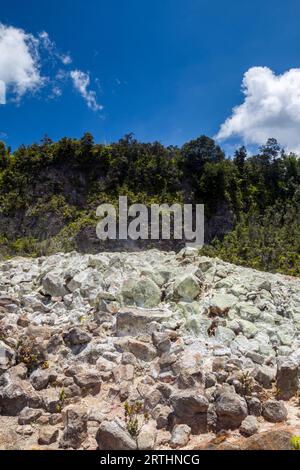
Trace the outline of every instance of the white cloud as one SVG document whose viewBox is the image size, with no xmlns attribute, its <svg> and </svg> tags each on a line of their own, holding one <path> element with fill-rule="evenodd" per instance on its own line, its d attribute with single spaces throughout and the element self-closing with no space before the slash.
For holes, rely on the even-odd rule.
<svg viewBox="0 0 300 470">
<path fill-rule="evenodd" d="M 0 80 L 0 104 L 6 104 L 6 85 L 4 81 Z"/>
<path fill-rule="evenodd" d="M 4 83 L 7 90 L 12 89 L 18 99 L 27 92 L 36 90 L 43 84 L 44 80 L 40 73 L 38 47 L 38 41 L 33 35 L 25 33 L 23 30 L 10 26 L 6 26 L 0 23 L 0 80 Z"/>
<path fill-rule="evenodd" d="M 68 54 L 61 54 L 60 57 L 61 62 L 65 65 L 68 65 L 72 63 L 72 59 L 70 55 Z"/>
<path fill-rule="evenodd" d="M 97 111 L 103 108 L 97 101 L 97 96 L 95 91 L 89 90 L 90 82 L 90 76 L 89 74 L 77 69 L 70 71 L 69 65 L 73 62 L 70 55 L 61 53 L 58 49 L 55 42 L 51 40 L 47 32 L 43 31 L 35 36 L 26 32 L 22 29 L 5 25 L 0 22 L 0 105 L 6 103 L 6 99 L 8 94 L 12 96 L 18 101 L 28 92 L 34 92 L 43 87 L 45 97 L 52 99 L 60 97 L 63 92 L 63 87 L 66 86 L 67 81 L 72 80 L 75 88 L 82 96 L 91 110 Z"/>
<path fill-rule="evenodd" d="M 264 144 L 269 137 L 274 137 L 289 151 L 300 152 L 300 68 L 291 69 L 280 75 L 275 75 L 273 71 L 267 67 L 252 67 L 244 74 L 242 85 L 242 89 L 245 96 L 244 102 L 240 105 L 233 108 L 232 114 L 221 126 L 216 138 L 221 141 L 234 137 L 240 137 L 247 144 Z"/>
<path fill-rule="evenodd" d="M 70 55 L 66 54 L 60 53 L 57 47 L 55 42 L 50 39 L 49 35 L 46 31 L 42 31 L 38 36 L 40 41 L 44 48 L 48 53 L 54 60 L 57 59 L 63 63 L 61 64 L 68 65 L 72 63 L 72 59 Z"/>
<path fill-rule="evenodd" d="M 71 79 L 72 78 L 75 89 L 79 92 L 86 102 L 89 108 L 93 110 L 93 111 L 97 111 L 103 109 L 102 105 L 98 104 L 97 99 L 96 93 L 92 90 L 88 90 L 90 83 L 90 79 L 89 74 L 84 72 L 80 70 L 74 70 L 70 72 Z"/>
</svg>

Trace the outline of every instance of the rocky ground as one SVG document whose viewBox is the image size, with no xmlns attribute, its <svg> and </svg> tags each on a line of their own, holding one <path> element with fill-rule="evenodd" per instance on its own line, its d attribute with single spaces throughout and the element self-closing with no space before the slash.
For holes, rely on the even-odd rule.
<svg viewBox="0 0 300 470">
<path fill-rule="evenodd" d="M 203 257 L 192 249 L 185 249 L 178 254 L 153 250 L 133 253 L 103 253 L 96 255 L 82 255 L 75 252 L 34 259 L 16 258 L 0 263 L 0 449 L 164 449 L 291 448 L 291 437 L 300 435 L 299 375 L 300 353 L 300 280 L 239 267 L 214 259 Z"/>
</svg>

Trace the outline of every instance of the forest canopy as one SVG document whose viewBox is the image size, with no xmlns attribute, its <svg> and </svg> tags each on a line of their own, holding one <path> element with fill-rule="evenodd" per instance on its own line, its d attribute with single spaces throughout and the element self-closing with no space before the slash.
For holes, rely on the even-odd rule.
<svg viewBox="0 0 300 470">
<path fill-rule="evenodd" d="M 91 134 L 87 133 L 80 139 L 63 138 L 56 143 L 46 136 L 40 143 L 20 147 L 13 152 L 4 143 L 0 141 L 0 250 L 3 256 L 18 254 L 40 255 L 62 250 L 78 249 L 77 243 L 78 235 L 86 228 L 95 224 L 95 209 L 100 203 L 116 201 L 119 195 L 127 195 L 129 203 L 178 202 L 203 203 L 210 227 L 203 253 L 239 264 L 265 270 L 300 276 L 300 161 L 297 155 L 285 152 L 274 138 L 270 138 L 255 155 L 249 155 L 245 147 L 238 148 L 229 158 L 215 141 L 204 135 L 179 147 L 175 146 L 165 146 L 158 142 L 142 143 L 136 140 L 132 134 L 127 135 L 117 142 L 107 145 L 95 143 Z M 231 224 L 223 223 L 228 216 Z"/>
</svg>

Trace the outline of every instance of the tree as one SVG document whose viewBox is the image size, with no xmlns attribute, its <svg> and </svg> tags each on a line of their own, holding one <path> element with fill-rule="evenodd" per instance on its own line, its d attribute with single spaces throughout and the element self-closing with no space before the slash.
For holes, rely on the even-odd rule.
<svg viewBox="0 0 300 470">
<path fill-rule="evenodd" d="M 234 159 L 233 160 L 238 169 L 240 174 L 243 174 L 244 172 L 245 162 L 247 158 L 247 151 L 245 147 L 246 146 L 242 146 L 235 152 L 234 157 Z"/>
<path fill-rule="evenodd" d="M 0 142 L 0 169 L 3 169 L 7 167 L 8 165 L 9 157 L 10 153 L 10 149 L 6 147 L 5 143 L 1 141 Z"/>
<path fill-rule="evenodd" d="M 194 172 L 199 173 L 203 168 L 204 164 L 208 162 L 217 163 L 223 161 L 225 157 L 224 153 L 219 146 L 212 139 L 203 135 L 202 136 L 183 145 L 182 149 L 182 153 L 184 158 L 186 162 L 186 168 L 192 175 Z"/>
<path fill-rule="evenodd" d="M 266 143 L 266 144 L 260 147 L 260 154 L 268 158 L 269 160 L 277 158 L 281 151 L 281 147 L 280 146 L 275 138 L 269 138 Z"/>
</svg>

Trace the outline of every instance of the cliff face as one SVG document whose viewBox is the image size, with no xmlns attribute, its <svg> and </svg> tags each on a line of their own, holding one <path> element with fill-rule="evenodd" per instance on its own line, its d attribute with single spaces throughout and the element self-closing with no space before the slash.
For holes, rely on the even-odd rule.
<svg viewBox="0 0 300 470">
<path fill-rule="evenodd" d="M 0 234 L 10 242 L 20 239 L 31 239 L 36 243 L 48 241 L 51 247 L 51 239 L 55 238 L 54 249 L 63 250 L 75 249 L 85 253 L 95 253 L 102 251 L 134 250 L 139 249 L 156 248 L 164 250 L 169 249 L 179 250 L 185 245 L 185 241 L 139 241 L 100 242 L 96 236 L 95 228 L 96 224 L 96 207 L 103 202 L 119 203 L 115 194 L 110 198 L 108 189 L 99 193 L 99 188 L 104 182 L 103 176 L 99 174 L 91 176 L 90 171 L 84 171 L 77 168 L 71 170 L 67 164 L 58 164 L 43 169 L 36 175 L 23 182 L 9 193 L 5 193 L 0 201 Z M 217 203 L 213 212 L 205 216 L 205 242 L 209 243 L 215 238 L 221 238 L 234 227 L 234 215 L 227 202 Z M 46 249 L 47 244 L 43 244 L 39 249 Z M 19 194 L 14 199 L 14 190 Z M 98 187 L 98 193 L 93 191 Z M 124 195 L 121 190 L 119 195 Z M 7 198 L 10 202 L 8 207 Z M 13 247 L 11 253 L 14 254 Z"/>
</svg>

